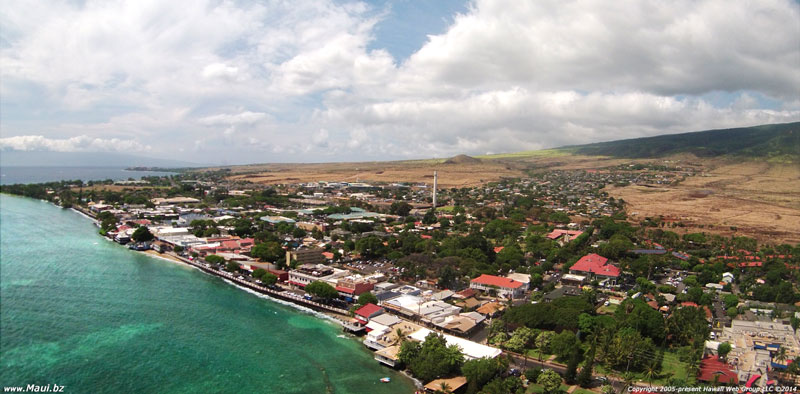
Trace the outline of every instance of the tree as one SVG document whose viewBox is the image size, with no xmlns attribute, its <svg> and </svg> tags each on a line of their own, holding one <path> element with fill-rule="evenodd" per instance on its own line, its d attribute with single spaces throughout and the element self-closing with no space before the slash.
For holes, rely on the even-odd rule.
<svg viewBox="0 0 800 394">
<path fill-rule="evenodd" d="M 423 224 L 428 225 L 433 224 L 437 221 L 434 209 L 431 209 L 427 211 L 422 220 Z"/>
<path fill-rule="evenodd" d="M 548 353 L 551 342 L 555 335 L 552 331 L 544 331 L 539 333 L 535 341 L 536 346 L 539 351 L 539 361 L 542 362 L 542 353 Z"/>
<path fill-rule="evenodd" d="M 240 265 L 234 261 L 230 261 L 226 263 L 225 269 L 230 272 L 236 272 L 240 269 Z"/>
<path fill-rule="evenodd" d="M 277 283 L 278 277 L 270 272 L 267 272 L 262 275 L 260 280 L 261 280 L 263 284 L 270 286 L 275 285 L 273 284 Z"/>
<path fill-rule="evenodd" d="M 592 375 L 593 365 L 595 360 L 596 348 L 596 342 L 593 342 L 591 347 L 589 351 L 586 356 L 586 361 L 577 378 L 577 382 L 580 386 L 585 388 L 590 386 L 592 381 Z"/>
<path fill-rule="evenodd" d="M 796 332 L 800 326 L 800 318 L 793 316 L 790 319 L 790 324 L 793 329 L 793 330 L 796 335 Z"/>
<path fill-rule="evenodd" d="M 658 374 L 658 367 L 655 362 L 649 362 L 651 363 L 647 363 L 644 369 L 644 375 L 647 380 L 650 387 L 652 387 L 652 381 Z"/>
<path fill-rule="evenodd" d="M 396 201 L 391 204 L 389 211 L 392 214 L 400 216 L 407 216 L 412 208 L 412 207 L 409 203 L 402 201 Z"/>
<path fill-rule="evenodd" d="M 276 262 L 282 262 L 285 255 L 285 252 L 277 242 L 267 242 L 265 243 L 256 244 L 251 250 L 251 256 L 261 260 L 261 261 Z"/>
<path fill-rule="evenodd" d="M 548 369 L 541 373 L 538 377 L 536 383 L 542 385 L 545 394 L 553 394 L 557 392 L 560 388 L 562 381 L 561 377 L 553 370 Z"/>
<path fill-rule="evenodd" d="M 267 273 L 267 271 L 261 268 L 258 268 L 254 270 L 251 275 L 253 278 L 260 279 L 263 275 Z"/>
<path fill-rule="evenodd" d="M 666 325 L 667 333 L 672 335 L 672 342 L 679 345 L 686 345 L 694 341 L 704 341 L 707 337 L 710 331 L 706 319 L 704 309 L 687 306 L 676 309 L 668 319 Z"/>
<path fill-rule="evenodd" d="M 424 381 L 429 381 L 437 378 L 454 374 L 459 372 L 464 361 L 464 357 L 459 347 L 452 345 L 447 347 L 444 337 L 432 331 L 421 345 L 410 341 L 402 343 L 398 357 L 406 365 L 414 376 Z"/>
<path fill-rule="evenodd" d="M 382 256 L 386 254 L 388 248 L 383 244 L 383 240 L 375 236 L 368 236 L 357 241 L 355 245 L 355 249 L 365 258 L 374 258 Z"/>
<path fill-rule="evenodd" d="M 205 261 L 208 263 L 213 264 L 222 264 L 226 261 L 223 257 L 216 255 L 209 255 L 205 257 Z"/>
<path fill-rule="evenodd" d="M 369 303 L 376 304 L 377 306 L 378 302 L 378 301 L 377 297 L 370 292 L 366 292 L 359 295 L 357 301 L 359 305 L 365 305 Z"/>
<path fill-rule="evenodd" d="M 315 281 L 305 286 L 305 291 L 310 294 L 323 299 L 328 300 L 338 297 L 338 291 L 332 286 L 325 282 L 319 281 Z"/>
<path fill-rule="evenodd" d="M 564 376 L 565 382 L 570 385 L 575 383 L 575 380 L 577 376 L 577 367 L 581 360 L 581 353 L 580 349 L 576 347 L 571 351 Z"/>
<path fill-rule="evenodd" d="M 550 347 L 551 351 L 556 355 L 558 359 L 564 360 L 572 354 L 574 349 L 578 348 L 578 340 L 574 333 L 568 330 L 564 330 L 553 338 Z"/>
<path fill-rule="evenodd" d="M 131 237 L 134 242 L 148 242 L 153 240 L 154 236 L 149 230 L 146 226 L 139 226 L 134 232 Z"/>
<path fill-rule="evenodd" d="M 467 378 L 468 387 L 466 392 L 473 393 L 478 391 L 486 384 L 497 377 L 501 376 L 505 372 L 508 367 L 508 359 L 501 357 L 496 358 L 482 358 L 470 360 L 465 362 L 461 369 L 462 374 Z"/>
<path fill-rule="evenodd" d="M 724 342 L 719 344 L 717 349 L 718 355 L 721 358 L 725 359 L 729 353 L 732 349 L 732 348 L 731 344 L 727 342 Z"/>
</svg>

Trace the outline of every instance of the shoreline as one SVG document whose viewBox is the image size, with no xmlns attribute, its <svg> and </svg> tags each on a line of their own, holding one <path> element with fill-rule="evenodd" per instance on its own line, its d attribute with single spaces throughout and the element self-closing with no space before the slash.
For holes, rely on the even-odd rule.
<svg viewBox="0 0 800 394">
<path fill-rule="evenodd" d="M 226 272 L 218 271 L 209 268 L 200 263 L 194 262 L 180 257 L 165 253 L 160 253 L 153 250 L 134 251 L 148 256 L 157 259 L 199 270 L 205 274 L 218 277 L 228 284 L 262 299 L 289 307 L 299 312 L 311 315 L 340 327 L 343 327 L 344 320 L 350 318 L 348 311 L 317 303 L 285 294 L 281 291 L 276 291 L 241 280 Z M 90 220 L 93 224 L 98 225 L 98 221 L 88 212 L 78 206 L 68 208 L 84 218 Z M 393 371 L 405 377 L 418 389 L 423 387 L 422 383 L 403 370 L 389 368 Z M 340 335 L 346 339 L 355 339 L 354 335 L 345 331 Z M 99 234 L 95 234 L 106 240 L 117 244 L 114 240 Z M 363 346 L 362 349 L 373 355 L 373 352 Z M 54 203 L 56 207 L 63 208 Z M 382 363 L 377 363 L 383 367 Z M 45 202 L 49 201 L 39 200 Z"/>
</svg>

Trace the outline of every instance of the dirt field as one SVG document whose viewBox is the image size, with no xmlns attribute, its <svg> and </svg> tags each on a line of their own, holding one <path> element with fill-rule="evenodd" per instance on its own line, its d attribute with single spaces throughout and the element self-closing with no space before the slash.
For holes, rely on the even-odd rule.
<svg viewBox="0 0 800 394">
<path fill-rule="evenodd" d="M 425 160 L 423 161 L 310 164 L 280 164 L 234 167 L 234 175 L 238 172 L 242 174 L 232 176 L 228 179 L 245 179 L 256 183 L 273 184 L 321 181 L 368 182 L 390 182 L 433 183 L 433 171 L 438 171 L 438 182 L 440 187 L 469 187 L 479 185 L 505 177 L 518 177 L 524 175 L 523 166 L 495 161 L 476 161 L 448 163 L 443 160 Z"/>
<path fill-rule="evenodd" d="M 708 169 L 704 174 L 689 178 L 677 186 L 664 186 L 656 189 L 638 186 L 618 187 L 607 187 L 608 193 L 617 198 L 622 198 L 629 204 L 628 212 L 642 219 L 647 216 L 668 215 L 679 219 L 688 226 L 678 232 L 705 232 L 727 235 L 735 234 L 753 237 L 763 242 L 800 244 L 800 166 L 768 163 L 763 161 L 731 162 L 709 161 L 704 163 Z"/>
</svg>

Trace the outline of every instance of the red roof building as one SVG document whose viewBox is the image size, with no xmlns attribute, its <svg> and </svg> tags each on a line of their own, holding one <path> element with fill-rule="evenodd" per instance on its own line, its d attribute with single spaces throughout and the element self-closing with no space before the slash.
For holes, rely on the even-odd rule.
<svg viewBox="0 0 800 394">
<path fill-rule="evenodd" d="M 599 255 L 593 253 L 582 257 L 570 268 L 570 273 L 588 276 L 593 279 L 596 277 L 616 280 L 616 279 L 620 274 L 620 268 L 608 263 L 608 259 Z"/>
<path fill-rule="evenodd" d="M 354 312 L 356 317 L 362 324 L 366 324 L 370 319 L 383 313 L 384 313 L 384 309 L 377 305 L 370 303 L 368 303 Z"/>
<path fill-rule="evenodd" d="M 523 283 L 509 278 L 484 274 L 470 281 L 470 288 L 475 290 L 488 291 L 492 290 L 496 291 L 498 295 L 506 297 L 520 297 L 524 291 Z"/>
<path fill-rule="evenodd" d="M 721 361 L 715 356 L 708 356 L 702 360 L 699 367 L 698 380 L 706 382 L 715 382 L 721 384 L 738 384 L 738 376 L 725 362 Z"/>
<path fill-rule="evenodd" d="M 556 240 L 560 239 L 559 241 L 562 245 L 569 242 L 574 239 L 583 234 L 583 231 L 571 230 L 555 229 L 547 235 L 547 239 Z"/>
</svg>

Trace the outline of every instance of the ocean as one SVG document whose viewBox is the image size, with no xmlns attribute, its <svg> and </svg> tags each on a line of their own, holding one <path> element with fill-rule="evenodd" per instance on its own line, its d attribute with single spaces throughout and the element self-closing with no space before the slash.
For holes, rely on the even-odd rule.
<svg viewBox="0 0 800 394">
<path fill-rule="evenodd" d="M 318 316 L 239 289 L 219 279 L 189 267 L 131 251 L 100 237 L 91 221 L 70 210 L 66 210 L 41 201 L 0 194 L 0 386 L 61 385 L 67 393 L 413 393 L 413 382 L 399 373 L 378 364 L 358 340 L 344 335 L 339 326 Z M 392 378 L 390 383 L 378 382 L 384 375 Z"/>
<path fill-rule="evenodd" d="M 162 176 L 174 174 L 170 172 L 146 171 L 128 171 L 121 167 L 78 167 L 62 166 L 58 167 L 10 166 L 4 166 L 0 168 L 0 184 L 39 183 L 67 180 L 82 180 L 85 182 L 91 180 L 126 180 L 132 178 L 137 180 L 144 176 Z"/>
</svg>

